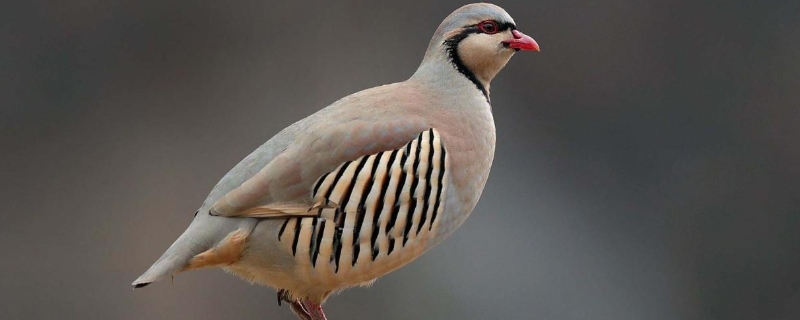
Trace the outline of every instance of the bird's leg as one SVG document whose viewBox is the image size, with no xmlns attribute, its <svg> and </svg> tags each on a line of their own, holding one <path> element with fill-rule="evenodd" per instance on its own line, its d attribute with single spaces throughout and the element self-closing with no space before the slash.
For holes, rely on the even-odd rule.
<svg viewBox="0 0 800 320">
<path fill-rule="evenodd" d="M 291 310 L 297 315 L 300 320 L 327 320 L 321 305 L 316 304 L 309 301 L 296 300 L 290 304 Z"/>
<path fill-rule="evenodd" d="M 319 305 L 309 301 L 297 300 L 292 299 L 288 291 L 283 289 L 278 291 L 277 298 L 279 307 L 284 302 L 288 303 L 292 312 L 301 320 L 327 320 L 321 305 Z"/>
</svg>

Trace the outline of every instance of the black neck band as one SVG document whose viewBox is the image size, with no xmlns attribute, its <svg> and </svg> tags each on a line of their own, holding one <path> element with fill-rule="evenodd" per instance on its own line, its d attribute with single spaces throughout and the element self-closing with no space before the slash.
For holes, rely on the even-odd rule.
<svg viewBox="0 0 800 320">
<path fill-rule="evenodd" d="M 476 33 L 481 33 L 480 29 L 475 24 L 464 28 L 462 32 L 444 41 L 444 46 L 451 64 L 463 75 L 475 85 L 483 94 L 488 102 L 490 102 L 489 94 L 485 87 L 477 78 L 474 73 L 465 66 L 458 53 L 458 45 L 471 34 Z M 499 23 L 499 28 L 498 32 L 502 32 L 510 29 L 512 30 L 516 29 L 516 25 L 506 22 L 508 23 Z"/>
<path fill-rule="evenodd" d="M 489 94 L 481 82 L 477 78 L 474 73 L 465 66 L 458 53 L 458 47 L 459 43 L 472 33 L 479 33 L 478 29 L 470 27 L 465 29 L 460 33 L 444 41 L 444 46 L 448 56 L 449 60 L 453 66 L 479 89 L 489 102 Z"/>
</svg>

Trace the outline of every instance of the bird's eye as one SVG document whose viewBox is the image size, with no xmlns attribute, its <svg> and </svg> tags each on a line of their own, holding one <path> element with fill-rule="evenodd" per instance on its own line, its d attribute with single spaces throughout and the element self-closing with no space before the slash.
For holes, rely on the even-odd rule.
<svg viewBox="0 0 800 320">
<path fill-rule="evenodd" d="M 484 33 L 489 34 L 494 34 L 498 32 L 499 28 L 496 22 L 491 20 L 487 20 L 479 23 L 478 26 L 479 30 Z"/>
</svg>

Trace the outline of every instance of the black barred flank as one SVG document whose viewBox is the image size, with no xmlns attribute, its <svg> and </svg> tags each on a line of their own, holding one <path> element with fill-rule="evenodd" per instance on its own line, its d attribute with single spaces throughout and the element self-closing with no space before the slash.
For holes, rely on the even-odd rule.
<svg viewBox="0 0 800 320">
<path fill-rule="evenodd" d="M 385 233 L 388 236 L 393 228 L 395 224 L 397 216 L 397 214 L 400 208 L 400 204 L 395 204 L 391 209 L 389 217 L 389 219 L 386 226 Z"/>
<path fill-rule="evenodd" d="M 403 231 L 403 237 L 402 246 L 405 246 L 409 238 L 410 233 L 412 228 L 413 220 L 413 216 L 416 209 L 416 202 L 417 202 L 416 198 L 412 198 L 409 204 L 409 208 L 406 217 L 406 224 Z"/>
<path fill-rule="evenodd" d="M 398 212 L 400 208 L 401 202 L 400 196 L 402 191 L 402 189 L 405 183 L 407 172 L 403 171 L 400 176 L 397 189 L 395 195 L 395 202 L 391 211 L 386 229 L 387 234 L 392 230 L 395 224 L 398 217 Z"/>
<path fill-rule="evenodd" d="M 427 213 L 429 206 L 430 200 L 430 196 L 432 189 L 431 179 L 433 170 L 433 161 L 435 148 L 433 143 L 434 139 L 433 131 L 431 128 L 429 131 L 429 139 L 428 143 L 429 149 L 427 164 L 428 164 L 426 172 L 425 179 L 426 184 L 425 191 L 423 198 L 423 208 L 422 208 L 420 221 L 416 231 L 417 235 L 421 231 L 427 219 Z"/>
<path fill-rule="evenodd" d="M 366 201 L 375 182 L 375 176 L 382 154 L 383 153 L 378 153 L 373 161 L 373 165 L 370 174 L 369 183 L 365 184 L 361 193 L 362 195 L 359 203 L 357 207 L 357 218 L 356 225 L 353 231 L 354 244 L 358 245 L 359 241 L 359 237 L 366 214 Z M 368 243 L 367 246 L 371 248 L 371 244 Z M 373 215 L 374 218 L 374 212 Z"/>
<path fill-rule="evenodd" d="M 380 220 L 385 203 L 385 198 L 391 179 L 391 168 L 398 152 L 398 150 L 392 151 L 387 163 L 383 181 L 378 199 L 377 200 L 377 207 L 373 217 L 373 229 L 371 239 L 371 241 L 373 248 L 372 260 L 374 261 L 379 252 L 378 247 L 377 238 L 379 234 L 381 226 Z"/>
<path fill-rule="evenodd" d="M 333 261 L 335 265 L 335 272 L 338 272 L 339 268 L 339 264 L 341 253 L 342 247 L 341 242 L 342 234 L 342 230 L 341 228 L 337 228 L 335 232 L 332 245 L 334 250 L 335 250 L 335 254 L 333 257 Z"/>
<path fill-rule="evenodd" d="M 341 207 L 337 207 L 335 210 L 334 218 L 333 219 L 336 225 L 339 226 L 343 225 L 343 219 L 340 217 L 343 217 L 343 215 L 341 215 L 342 211 Z"/>
<path fill-rule="evenodd" d="M 311 218 L 312 222 L 312 231 L 309 240 L 309 251 L 310 259 L 314 259 L 314 254 L 316 243 L 314 240 L 317 230 L 317 223 L 319 219 L 315 218 Z"/>
<path fill-rule="evenodd" d="M 307 249 L 311 268 L 316 268 L 321 255 L 325 265 L 333 264 L 332 271 L 338 273 L 341 267 L 349 268 L 389 259 L 390 254 L 413 246 L 426 224 L 431 231 L 443 204 L 444 174 L 446 170 L 446 153 L 437 131 L 432 128 L 422 132 L 404 146 L 400 148 L 363 156 L 343 163 L 333 170 L 320 176 L 311 187 L 312 203 L 336 203 L 336 208 L 319 208 L 316 217 L 288 218 L 282 221 L 277 235 L 279 241 L 284 242 L 296 258 L 299 246 L 301 251 Z M 393 255 L 390 259 L 398 259 L 404 255 Z M 365 259 L 360 259 L 361 251 L 365 251 Z"/>
<path fill-rule="evenodd" d="M 325 196 L 325 199 L 330 199 L 333 191 L 344 173 L 352 162 L 353 161 L 347 161 L 337 170 L 339 170 L 336 175 L 330 186 L 329 186 Z"/>
<path fill-rule="evenodd" d="M 443 186 L 443 181 L 444 173 L 446 170 L 445 166 L 446 162 L 446 150 L 442 144 L 441 151 L 441 155 L 439 159 L 440 163 L 440 169 L 439 173 L 438 180 L 439 187 L 437 191 L 437 194 L 430 225 L 429 230 L 433 229 L 433 224 L 437 216 L 438 211 L 440 206 L 441 197 Z"/>
<path fill-rule="evenodd" d="M 423 134 L 420 134 L 417 139 L 417 144 L 415 149 L 413 165 L 411 171 L 410 177 L 411 181 L 410 190 L 410 201 L 408 205 L 409 207 L 406 214 L 406 223 L 404 228 L 402 245 L 405 246 L 409 238 L 409 235 L 412 228 L 414 214 L 415 214 L 417 203 L 416 190 L 419 180 L 418 178 Z"/>
<path fill-rule="evenodd" d="M 330 173 L 325 173 L 325 174 L 319 178 L 312 192 L 312 197 L 316 197 L 320 187 L 324 181 Z"/>
<path fill-rule="evenodd" d="M 316 262 L 319 255 L 319 253 L 322 241 L 324 234 L 326 223 L 327 221 L 323 219 L 321 219 L 319 231 L 316 238 L 316 241 L 313 252 L 311 255 L 312 261 L 312 266 L 316 266 Z"/>
<path fill-rule="evenodd" d="M 355 213 L 357 214 L 356 219 L 356 224 L 353 229 L 353 241 L 356 245 L 359 241 L 359 237 L 363 222 L 366 213 L 364 209 L 360 209 Z"/>
<path fill-rule="evenodd" d="M 348 177 L 349 181 L 349 185 L 342 196 L 342 200 L 339 206 L 342 210 L 346 209 L 348 203 L 351 199 L 352 192 L 358 179 L 358 177 L 365 164 L 368 157 L 362 157 L 358 163 L 358 164 L 353 175 Z"/>
<path fill-rule="evenodd" d="M 292 244 L 292 255 L 296 255 L 297 246 L 301 229 L 301 218 L 294 218 L 295 221 L 294 236 Z"/>
<path fill-rule="evenodd" d="M 342 263 L 341 256 L 342 258 L 342 249 L 344 249 L 344 243 L 342 243 L 342 239 L 344 235 L 344 230 L 341 226 L 336 229 L 336 235 L 334 236 L 334 240 L 337 243 L 336 248 L 336 272 L 339 272 L 339 264 Z M 350 213 L 346 211 L 342 214 L 344 221 L 347 221 L 347 217 Z"/>
<path fill-rule="evenodd" d="M 398 184 L 396 188 L 394 202 L 391 209 L 388 222 L 385 231 L 387 235 L 391 232 L 397 220 L 398 212 L 400 209 L 400 196 L 406 179 L 407 171 L 404 166 L 407 158 L 407 153 L 402 153 L 400 163 L 401 171 L 400 175 L 398 179 Z M 410 149 L 410 144 L 406 146 Z"/>
<path fill-rule="evenodd" d="M 352 266 L 355 266 L 356 263 L 360 252 L 360 246 L 361 245 L 357 244 L 354 246 L 353 253 L 352 262 Z"/>
<path fill-rule="evenodd" d="M 288 218 L 286 219 L 285 219 L 279 231 L 278 236 L 278 240 L 280 241 L 283 234 L 290 219 Z"/>
<path fill-rule="evenodd" d="M 408 155 L 410 152 L 411 143 L 407 144 L 404 151 L 401 155 L 400 163 L 400 167 L 405 169 L 405 165 L 408 157 Z"/>
</svg>

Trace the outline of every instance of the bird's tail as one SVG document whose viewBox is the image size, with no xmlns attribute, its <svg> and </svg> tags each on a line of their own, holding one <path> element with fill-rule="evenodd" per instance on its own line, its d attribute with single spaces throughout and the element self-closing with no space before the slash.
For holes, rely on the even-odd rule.
<svg viewBox="0 0 800 320">
<path fill-rule="evenodd" d="M 132 283 L 133 288 L 140 288 L 149 284 L 180 272 L 187 270 L 232 263 L 239 258 L 247 237 L 254 226 L 251 219 L 235 219 L 211 216 L 206 213 L 197 216 L 186 230 L 149 269 Z"/>
</svg>

